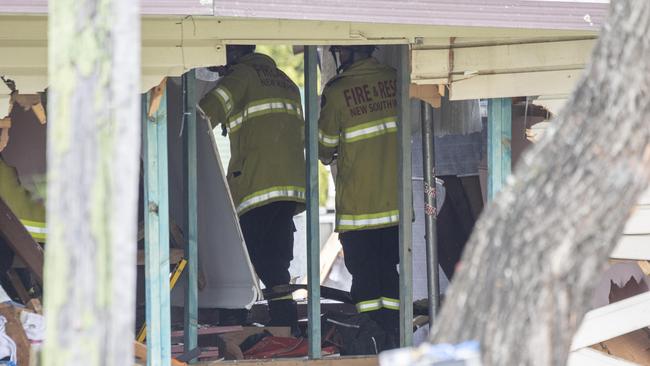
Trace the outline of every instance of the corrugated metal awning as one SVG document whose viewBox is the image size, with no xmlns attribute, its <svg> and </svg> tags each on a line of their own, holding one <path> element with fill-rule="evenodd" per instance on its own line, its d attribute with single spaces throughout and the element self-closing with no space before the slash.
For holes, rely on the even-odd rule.
<svg viewBox="0 0 650 366">
<path fill-rule="evenodd" d="M 576 30 L 596 30 L 602 23 L 606 15 L 608 7 L 607 0 L 567 0 L 563 1 L 547 0 L 356 0 L 352 1 L 340 0 L 241 0 L 237 1 L 215 1 L 213 15 L 227 17 L 264 18 L 364 22 L 398 24 L 413 24 L 447 26 L 491 27 L 504 28 L 553 29 Z"/>
</svg>

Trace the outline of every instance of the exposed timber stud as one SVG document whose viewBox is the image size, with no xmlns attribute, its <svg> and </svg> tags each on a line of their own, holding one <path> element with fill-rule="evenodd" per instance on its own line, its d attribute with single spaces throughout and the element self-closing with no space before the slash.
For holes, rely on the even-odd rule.
<svg viewBox="0 0 650 366">
<path fill-rule="evenodd" d="M 187 171 L 186 177 L 187 197 L 187 215 L 186 220 L 187 240 L 185 240 L 185 257 L 188 261 L 186 275 L 186 291 L 184 301 L 185 314 L 184 319 L 184 349 L 186 353 L 197 347 L 198 307 L 198 220 L 197 171 L 197 131 L 196 108 L 196 79 L 195 70 L 193 69 L 182 75 L 183 111 L 183 121 L 185 134 L 185 164 Z"/>
<path fill-rule="evenodd" d="M 498 99 L 489 99 L 488 104 L 488 201 L 492 200 L 505 184 L 507 179 L 511 172 L 511 135 L 512 113 L 512 100 L 509 98 L 502 98 Z"/>
<path fill-rule="evenodd" d="M 148 331 L 147 344 L 147 366 L 169 366 L 171 357 L 170 302 L 169 269 L 169 226 L 168 181 L 167 124 L 166 78 L 159 86 L 153 89 L 143 97 L 143 124 L 145 199 L 145 271 L 146 293 L 146 319 Z M 152 102 L 158 104 L 157 108 L 146 108 L 152 106 Z"/>
<path fill-rule="evenodd" d="M 318 176 L 318 130 L 317 57 L 317 50 L 315 46 L 305 46 L 304 55 L 305 84 L 306 124 L 305 135 L 306 149 L 306 165 L 307 230 L 308 284 L 309 289 L 308 293 L 309 347 L 309 357 L 313 359 L 321 358 L 321 331 L 320 308 L 320 246 L 319 223 L 319 199 Z"/>
<path fill-rule="evenodd" d="M 409 45 L 397 45 L 399 51 L 397 75 L 398 93 L 398 128 L 399 150 L 398 169 L 399 175 L 398 179 L 399 195 L 399 237 L 400 259 L 399 269 L 400 277 L 400 343 L 403 348 L 412 344 L 413 325 L 412 252 L 412 183 L 410 101 L 409 91 L 410 81 L 409 58 Z"/>
</svg>

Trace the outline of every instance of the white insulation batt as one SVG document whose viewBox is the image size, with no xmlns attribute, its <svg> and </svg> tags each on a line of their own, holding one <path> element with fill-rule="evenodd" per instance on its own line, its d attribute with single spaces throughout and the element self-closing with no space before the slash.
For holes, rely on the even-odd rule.
<svg viewBox="0 0 650 366">
<path fill-rule="evenodd" d="M 250 307 L 260 296 L 257 278 L 251 265 L 226 181 L 224 169 L 221 165 L 216 144 L 209 123 L 198 114 L 197 118 L 198 172 L 198 247 L 199 271 L 203 273 L 207 285 L 199 291 L 199 306 L 203 308 L 239 308 Z M 170 217 L 181 227 L 185 227 L 186 196 L 185 182 L 187 170 L 183 163 L 184 149 L 182 132 L 185 128 L 182 122 L 180 78 L 170 78 L 167 91 L 168 118 Z M 172 305 L 182 306 L 185 287 L 185 281 L 179 281 L 172 293 Z M 216 83 L 197 80 L 196 90 L 197 100 Z"/>
</svg>

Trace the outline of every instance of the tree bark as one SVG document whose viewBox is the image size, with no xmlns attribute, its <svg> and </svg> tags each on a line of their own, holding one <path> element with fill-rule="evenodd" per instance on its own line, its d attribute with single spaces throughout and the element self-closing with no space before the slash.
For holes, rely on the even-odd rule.
<svg viewBox="0 0 650 366">
<path fill-rule="evenodd" d="M 127 0 L 50 0 L 49 35 L 49 66 L 50 96 L 48 121 L 48 239 L 45 256 L 45 309 L 47 332 L 43 352 L 43 365 L 128 365 L 133 363 L 137 213 L 137 195 L 140 143 L 139 93 L 140 81 L 140 24 L 138 2 Z"/>
<path fill-rule="evenodd" d="M 467 246 L 461 266 L 448 295 L 431 338 L 435 342 L 480 341 L 484 365 L 562 365 L 566 362 L 572 337 L 588 307 L 598 274 L 603 270 L 636 201 L 649 182 L 650 146 L 650 4 L 647 0 L 612 0 L 608 23 L 604 26 L 584 77 L 547 135 L 525 154 L 510 182 L 483 214 Z"/>
</svg>

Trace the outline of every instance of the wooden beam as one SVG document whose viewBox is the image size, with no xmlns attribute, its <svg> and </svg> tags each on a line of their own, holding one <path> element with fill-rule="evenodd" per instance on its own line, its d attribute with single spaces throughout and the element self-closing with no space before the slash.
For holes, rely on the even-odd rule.
<svg viewBox="0 0 650 366">
<path fill-rule="evenodd" d="M 147 365 L 169 366 L 171 357 L 171 340 L 169 264 L 169 212 L 167 130 L 167 97 L 166 78 L 162 83 L 143 98 L 142 114 L 144 154 L 145 216 L 145 271 L 146 293 L 146 321 L 148 330 Z"/>
<path fill-rule="evenodd" d="M 306 125 L 305 132 L 306 170 L 306 201 L 307 263 L 308 301 L 308 311 L 309 357 L 313 359 L 321 359 L 321 322 L 320 291 L 320 246 L 319 223 L 318 142 L 318 92 L 319 88 L 317 78 L 318 58 L 316 46 L 306 46 L 304 50 L 304 56 L 305 108 L 305 121 Z"/>
<path fill-rule="evenodd" d="M 187 211 L 186 220 L 187 240 L 182 243 L 188 263 L 185 287 L 184 308 L 184 345 L 187 353 L 197 347 L 198 343 L 197 333 L 198 325 L 198 217 L 198 161 L 196 103 L 197 105 L 196 86 L 196 71 L 192 69 L 183 75 L 182 80 L 183 106 L 183 122 L 186 127 L 184 135 L 185 143 L 185 152 L 184 157 L 186 171 Z M 173 226 L 172 229 L 181 232 L 179 228 Z M 176 240 L 184 239 L 181 234 Z"/>
<path fill-rule="evenodd" d="M 10 268 L 6 273 L 9 280 L 20 298 L 22 303 L 26 305 L 31 299 L 27 290 L 24 286 L 21 279 L 13 268 Z"/>
<path fill-rule="evenodd" d="M 17 256 L 21 258 L 40 284 L 43 284 L 43 269 L 44 257 L 43 250 L 40 245 L 36 242 L 18 219 L 4 201 L 0 197 L 0 235 L 14 252 Z"/>
<path fill-rule="evenodd" d="M 320 255 L 320 284 L 322 285 L 328 276 L 335 261 L 342 249 L 342 246 L 339 240 L 338 232 L 333 232 L 328 239 L 321 250 Z"/>
</svg>

